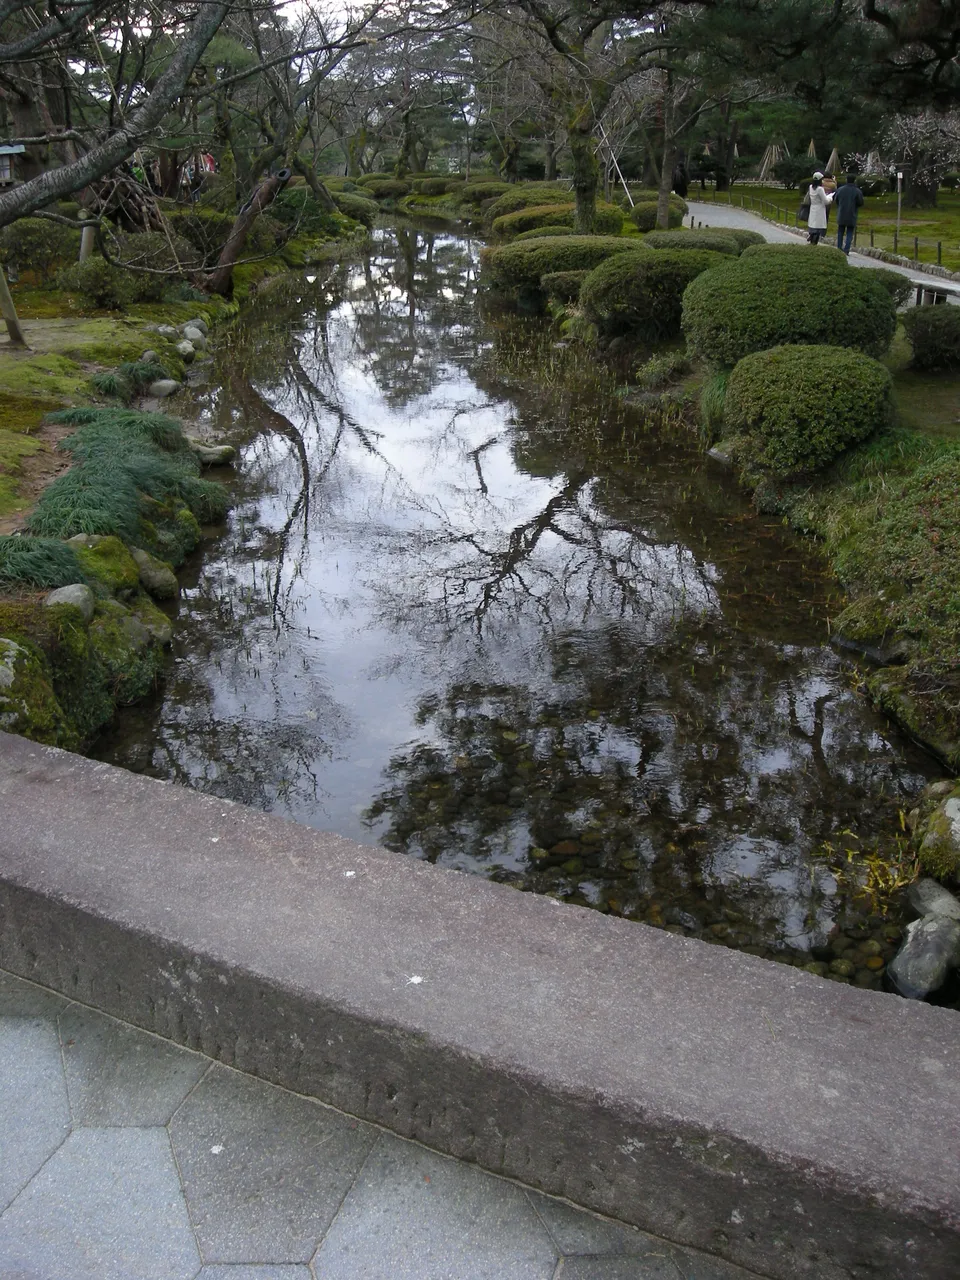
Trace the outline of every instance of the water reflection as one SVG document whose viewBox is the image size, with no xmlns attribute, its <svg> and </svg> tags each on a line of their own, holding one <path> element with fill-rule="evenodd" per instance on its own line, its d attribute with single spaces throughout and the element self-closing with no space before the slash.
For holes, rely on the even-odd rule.
<svg viewBox="0 0 960 1280">
<path fill-rule="evenodd" d="M 387 233 L 370 259 L 278 287 L 236 331 L 221 360 L 222 385 L 197 408 L 243 444 L 236 510 L 225 533 L 204 558 L 182 601 L 173 671 L 155 705 L 131 710 L 100 754 L 119 763 L 434 860 L 743 946 L 801 948 L 821 940 L 837 911 L 832 878 L 810 853 L 846 829 L 866 843 L 894 838 L 898 805 L 935 771 L 857 698 L 824 639 L 832 601 L 815 552 L 753 513 L 729 484 L 611 395 L 600 371 L 534 381 L 529 365 L 564 359 L 534 327 L 478 313 L 475 253 L 468 241 L 410 230 Z"/>
</svg>

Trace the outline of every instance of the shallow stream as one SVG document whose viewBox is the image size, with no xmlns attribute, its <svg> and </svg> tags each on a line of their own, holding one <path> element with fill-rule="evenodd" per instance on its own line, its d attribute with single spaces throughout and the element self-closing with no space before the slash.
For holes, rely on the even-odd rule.
<svg viewBox="0 0 960 1280">
<path fill-rule="evenodd" d="M 901 812 L 939 769 L 854 691 L 851 672 L 827 645 L 827 620 L 838 601 L 815 547 L 754 512 L 727 474 L 702 457 L 692 441 L 629 406 L 603 372 L 556 348 L 540 322 L 484 312 L 477 302 L 477 244 L 410 228 L 381 232 L 369 258 L 272 289 L 225 340 L 213 389 L 196 393 L 196 416 L 240 448 L 233 515 L 184 580 L 170 674 L 155 701 L 128 710 L 96 752 L 101 758 L 355 838 L 798 964 L 849 958 L 833 976 L 875 986 L 899 933 L 898 920 L 846 886 L 846 850 L 887 861 L 897 853 Z"/>
</svg>

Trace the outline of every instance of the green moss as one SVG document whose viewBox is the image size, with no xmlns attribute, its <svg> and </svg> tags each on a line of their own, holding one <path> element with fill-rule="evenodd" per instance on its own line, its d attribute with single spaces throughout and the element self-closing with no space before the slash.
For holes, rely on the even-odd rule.
<svg viewBox="0 0 960 1280">
<path fill-rule="evenodd" d="M 91 646 L 106 673 L 109 689 L 118 703 L 125 705 L 136 701 L 154 689 L 162 668 L 162 651 L 147 628 L 136 616 L 116 601 L 101 601 L 89 631 Z"/>
<path fill-rule="evenodd" d="M 23 508 L 30 501 L 20 495 L 19 488 L 19 476 L 22 460 L 46 449 L 46 445 L 25 435 L 0 429 L 0 516 L 10 514 Z"/>
<path fill-rule="evenodd" d="M 76 745 L 76 734 L 71 728 L 55 695 L 42 654 L 33 644 L 0 637 L 0 728 L 48 745 L 71 747 Z"/>
<path fill-rule="evenodd" d="M 107 674 L 93 648 L 86 624 L 80 611 L 71 605 L 41 606 L 36 608 L 43 618 L 34 623 L 34 634 L 46 657 L 55 694 L 72 730 L 80 743 L 88 742 L 109 720 L 116 709 L 108 687 Z"/>
<path fill-rule="evenodd" d="M 139 572 L 132 556 L 122 541 L 114 536 L 105 536 L 94 546 L 77 546 L 76 554 L 88 582 L 103 594 L 112 595 L 137 590 L 139 586 Z"/>
<path fill-rule="evenodd" d="M 35 354 L 27 356 L 5 351 L 0 356 L 0 394 L 22 397 L 56 398 L 62 400 L 83 395 L 87 374 L 75 360 L 56 354 Z"/>
<path fill-rule="evenodd" d="M 32 433 L 40 426 L 45 414 L 57 408 L 59 402 L 52 399 L 0 394 L 0 430 L 28 434 Z"/>
<path fill-rule="evenodd" d="M 919 844 L 918 857 L 922 871 L 939 880 L 960 880 L 960 832 L 955 812 L 960 802 L 960 788 L 957 788 L 934 812 L 929 819 Z"/>
<path fill-rule="evenodd" d="M 143 625 L 156 643 L 162 646 L 168 645 L 172 639 L 172 626 L 169 616 L 142 590 L 130 607 L 133 614 Z"/>
</svg>

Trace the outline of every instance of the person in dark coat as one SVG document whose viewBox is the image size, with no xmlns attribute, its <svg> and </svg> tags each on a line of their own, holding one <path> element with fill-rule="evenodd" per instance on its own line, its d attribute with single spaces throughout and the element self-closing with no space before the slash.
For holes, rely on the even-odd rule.
<svg viewBox="0 0 960 1280">
<path fill-rule="evenodd" d="M 849 254 L 857 221 L 859 208 L 865 203 L 861 189 L 856 184 L 856 175 L 848 172 L 845 184 L 838 188 L 834 197 L 834 205 L 837 211 L 837 245 L 845 254 Z"/>
</svg>

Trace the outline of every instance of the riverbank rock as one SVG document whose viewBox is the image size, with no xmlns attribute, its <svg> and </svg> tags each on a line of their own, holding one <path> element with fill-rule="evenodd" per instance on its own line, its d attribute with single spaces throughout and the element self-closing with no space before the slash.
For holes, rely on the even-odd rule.
<svg viewBox="0 0 960 1280">
<path fill-rule="evenodd" d="M 206 321 L 201 317 L 197 317 L 186 322 L 184 328 L 192 327 L 197 329 L 206 337 L 209 332 L 209 327 Z"/>
<path fill-rule="evenodd" d="M 164 399 L 175 393 L 180 387 L 180 383 L 172 379 L 166 378 L 162 378 L 150 383 L 147 389 L 147 394 L 151 397 L 157 399 Z"/>
<path fill-rule="evenodd" d="M 188 435 L 187 439 L 191 449 L 203 465 L 210 466 L 227 465 L 235 460 L 236 451 L 232 446 L 224 444 L 210 444 Z"/>
<path fill-rule="evenodd" d="M 922 869 L 936 879 L 960 879 L 960 786 L 934 810 L 928 821 L 920 843 L 918 856 Z"/>
<path fill-rule="evenodd" d="M 0 638 L 0 729 L 19 734 L 49 745 L 70 745 L 72 738 L 61 709 L 46 675 L 41 658 L 29 648 L 10 639 Z"/>
<path fill-rule="evenodd" d="M 189 340 L 185 338 L 176 343 L 175 349 L 185 364 L 190 364 L 195 360 L 196 350 L 194 344 Z"/>
<path fill-rule="evenodd" d="M 204 332 L 194 325 L 186 325 L 182 331 L 183 339 L 190 342 L 196 349 L 201 351 L 205 350 L 207 343 L 206 336 Z"/>
<path fill-rule="evenodd" d="M 140 584 L 140 576 L 136 562 L 125 544 L 117 536 L 99 536 L 96 542 L 77 544 L 77 557 L 89 582 L 98 596 L 116 596 L 121 599 L 131 598 L 137 591 Z"/>
<path fill-rule="evenodd" d="M 929 915 L 908 925 L 904 944 L 887 969 L 888 978 L 899 993 L 908 999 L 922 999 L 942 986 L 952 968 L 960 963 L 960 921 L 945 916 Z"/>
<path fill-rule="evenodd" d="M 155 686 L 162 666 L 162 646 L 142 620 L 115 600 L 101 601 L 89 631 L 92 648 L 106 671 L 114 697 L 118 703 L 125 705 L 133 702 L 144 696 Z"/>
<path fill-rule="evenodd" d="M 131 555 L 138 568 L 140 582 L 146 591 L 156 599 L 173 599 L 179 595 L 179 583 L 171 566 L 141 549 L 136 548 L 131 550 Z"/>
<path fill-rule="evenodd" d="M 908 890 L 908 899 L 919 915 L 938 915 L 960 921 L 960 900 L 932 878 L 922 878 L 911 885 Z"/>
<path fill-rule="evenodd" d="M 44 603 L 47 607 L 53 607 L 65 604 L 75 606 L 81 613 L 85 622 L 89 623 L 94 616 L 96 600 L 93 592 L 89 586 L 78 583 L 55 589 L 46 596 Z"/>
</svg>

